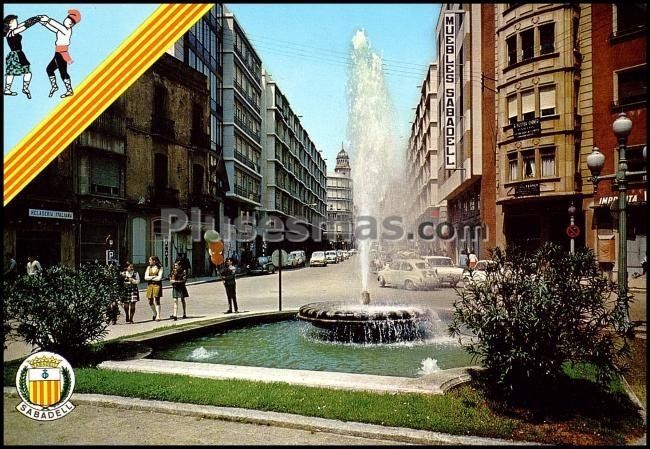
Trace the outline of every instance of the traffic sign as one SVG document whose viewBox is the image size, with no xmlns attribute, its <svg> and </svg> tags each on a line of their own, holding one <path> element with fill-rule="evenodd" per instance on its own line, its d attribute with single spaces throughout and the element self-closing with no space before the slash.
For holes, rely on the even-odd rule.
<svg viewBox="0 0 650 449">
<path fill-rule="evenodd" d="M 566 229 L 566 233 L 569 238 L 577 238 L 580 234 L 580 229 L 578 225 L 572 224 L 573 225 L 569 225 Z"/>
<path fill-rule="evenodd" d="M 115 260 L 115 251 L 113 250 L 106 250 L 106 265 L 108 265 Z"/>
<path fill-rule="evenodd" d="M 288 262 L 288 254 L 285 250 L 275 250 L 272 254 L 271 258 L 273 263 L 276 267 L 280 267 L 279 258 L 280 251 L 281 251 L 282 257 L 282 266 L 286 266 Z"/>
</svg>

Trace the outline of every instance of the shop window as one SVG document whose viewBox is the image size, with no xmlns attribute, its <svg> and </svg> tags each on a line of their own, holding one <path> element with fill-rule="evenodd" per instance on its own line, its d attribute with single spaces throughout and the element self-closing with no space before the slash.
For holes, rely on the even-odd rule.
<svg viewBox="0 0 650 449">
<path fill-rule="evenodd" d="M 539 91 L 540 95 L 540 114 L 542 117 L 556 114 L 556 101 L 555 86 L 544 86 L 546 87 L 541 87 Z"/>
<path fill-rule="evenodd" d="M 553 177 L 556 175 L 555 162 L 555 148 L 551 148 L 547 149 L 540 150 L 541 156 L 541 177 Z"/>
<path fill-rule="evenodd" d="M 524 178 L 535 178 L 536 174 L 535 165 L 535 154 L 533 150 L 528 152 L 522 153 L 523 167 L 523 174 Z"/>
<path fill-rule="evenodd" d="M 618 35 L 632 32 L 646 27 L 647 13 L 647 3 L 641 3 L 623 2 L 615 4 L 616 28 L 615 34 Z"/>
<path fill-rule="evenodd" d="M 554 23 L 549 23 L 539 27 L 540 47 L 540 55 L 551 53 L 555 52 L 554 39 L 555 38 L 554 31 Z"/>
<path fill-rule="evenodd" d="M 522 60 L 530 59 L 534 57 L 534 29 L 530 29 L 524 31 L 520 33 L 521 45 L 522 56 Z"/>
<path fill-rule="evenodd" d="M 511 125 L 517 122 L 517 95 L 512 95 L 507 98 L 507 102 L 508 110 L 507 112 L 508 116 L 508 121 Z"/>
<path fill-rule="evenodd" d="M 530 120 L 535 118 L 535 97 L 534 90 L 530 90 L 522 93 L 522 116 L 523 120 Z"/>
<path fill-rule="evenodd" d="M 617 91 L 619 105 L 624 105 L 638 102 L 645 101 L 647 96 L 647 65 L 642 66 L 622 71 L 615 72 L 618 86 L 618 93 Z"/>
<path fill-rule="evenodd" d="M 507 53 L 508 61 L 508 65 L 511 65 L 516 64 L 517 60 L 517 52 L 516 35 L 506 39 Z"/>
<path fill-rule="evenodd" d="M 517 154 L 516 153 L 508 155 L 509 176 L 509 180 L 512 181 L 516 181 L 518 178 L 518 163 Z"/>
</svg>

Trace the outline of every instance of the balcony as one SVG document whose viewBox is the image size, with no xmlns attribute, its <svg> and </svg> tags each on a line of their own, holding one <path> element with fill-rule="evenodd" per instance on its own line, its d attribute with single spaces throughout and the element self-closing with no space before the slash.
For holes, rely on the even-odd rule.
<svg viewBox="0 0 650 449">
<path fill-rule="evenodd" d="M 259 165 L 258 165 L 242 153 L 238 151 L 235 151 L 235 159 L 236 159 L 244 164 L 249 167 L 256 172 L 259 172 Z"/>
<path fill-rule="evenodd" d="M 156 205 L 163 206 L 179 206 L 179 190 L 173 189 L 167 187 L 153 186 L 149 186 L 149 197 L 152 203 Z"/>
<path fill-rule="evenodd" d="M 235 186 L 235 194 L 253 201 L 260 203 L 261 199 L 261 195 L 247 190 L 244 188 L 240 186 Z"/>
<path fill-rule="evenodd" d="M 151 133 L 154 135 L 158 135 L 170 139 L 175 139 L 175 122 L 172 120 L 167 118 L 160 115 L 155 114 L 152 115 L 151 128 Z"/>
<path fill-rule="evenodd" d="M 190 136 L 190 141 L 191 145 L 197 147 L 201 149 L 206 149 L 206 150 L 210 149 L 210 138 L 209 134 L 200 130 L 192 129 Z"/>
<path fill-rule="evenodd" d="M 261 137 L 259 131 L 255 131 L 250 127 L 240 118 L 236 115 L 234 120 L 237 125 L 245 131 L 246 131 L 248 135 L 252 137 L 256 142 L 261 143 Z"/>
<path fill-rule="evenodd" d="M 260 113 L 259 99 L 255 100 L 252 96 L 248 94 L 243 86 L 235 80 L 234 83 L 236 90 L 237 94 L 241 96 L 259 113 Z"/>
<path fill-rule="evenodd" d="M 95 120 L 89 125 L 88 129 L 120 138 L 126 138 L 126 121 L 125 117 L 111 112 L 104 112 Z"/>
<path fill-rule="evenodd" d="M 219 203 L 215 196 L 209 194 L 203 193 L 192 193 L 189 198 L 190 206 L 196 206 L 207 209 L 214 207 Z"/>
</svg>

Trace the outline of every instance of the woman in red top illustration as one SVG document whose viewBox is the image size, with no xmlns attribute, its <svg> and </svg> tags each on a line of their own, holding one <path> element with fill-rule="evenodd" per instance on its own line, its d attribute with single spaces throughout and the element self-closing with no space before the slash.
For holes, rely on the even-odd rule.
<svg viewBox="0 0 650 449">
<path fill-rule="evenodd" d="M 79 11 L 75 9 L 70 9 L 62 24 L 46 16 L 41 17 L 41 24 L 56 34 L 55 53 L 53 58 L 48 65 L 46 69 L 51 85 L 51 89 L 48 96 L 51 97 L 58 89 L 54 70 L 58 69 L 61 77 L 66 87 L 66 92 L 60 96 L 63 98 L 72 96 L 73 92 L 70 77 L 67 71 L 67 66 L 73 62 L 68 52 L 73 27 L 81 21 L 81 15 Z"/>
</svg>

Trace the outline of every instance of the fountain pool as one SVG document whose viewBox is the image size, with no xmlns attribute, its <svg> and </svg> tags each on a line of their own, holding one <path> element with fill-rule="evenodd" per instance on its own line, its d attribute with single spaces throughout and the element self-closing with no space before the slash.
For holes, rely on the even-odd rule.
<svg viewBox="0 0 650 449">
<path fill-rule="evenodd" d="M 404 343 L 376 344 L 337 343 L 321 341 L 311 335 L 313 328 L 310 324 L 292 319 L 224 330 L 181 342 L 156 347 L 150 357 L 156 359 L 288 369 L 294 369 L 380 375 L 416 378 L 440 370 L 471 365 L 471 358 L 454 339 L 444 336 L 434 336 L 422 341 Z"/>
</svg>

